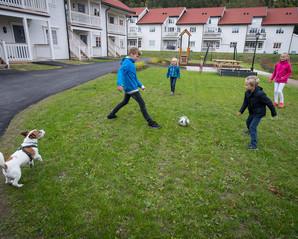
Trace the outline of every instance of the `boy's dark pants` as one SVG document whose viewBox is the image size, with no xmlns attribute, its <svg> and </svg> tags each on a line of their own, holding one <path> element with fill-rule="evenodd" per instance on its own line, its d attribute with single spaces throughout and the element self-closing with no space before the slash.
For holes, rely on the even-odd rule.
<svg viewBox="0 0 298 239">
<path fill-rule="evenodd" d="M 177 78 L 173 77 L 170 77 L 170 80 L 171 92 L 175 92 L 175 87 Z"/>
<path fill-rule="evenodd" d="M 135 100 L 136 100 L 140 107 L 141 113 L 142 111 L 143 116 L 148 123 L 152 123 L 153 120 L 152 120 L 147 111 L 145 103 L 141 96 L 140 92 L 135 92 L 131 94 L 124 94 L 124 98 L 122 102 L 121 102 L 114 108 L 110 114 L 110 115 L 114 115 L 124 106 L 128 103 L 131 97 Z"/>
<path fill-rule="evenodd" d="M 250 134 L 251 140 L 250 146 L 251 145 L 253 147 L 257 147 L 257 128 L 262 118 L 262 116 L 249 115 L 246 121 L 246 124 Z"/>
</svg>

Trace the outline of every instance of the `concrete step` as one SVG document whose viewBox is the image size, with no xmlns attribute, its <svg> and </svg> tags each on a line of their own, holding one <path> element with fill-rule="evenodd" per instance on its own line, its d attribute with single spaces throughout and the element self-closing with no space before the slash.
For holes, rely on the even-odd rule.
<svg viewBox="0 0 298 239">
<path fill-rule="evenodd" d="M 8 65 L 6 64 L 0 64 L 0 70 L 8 69 Z"/>
</svg>

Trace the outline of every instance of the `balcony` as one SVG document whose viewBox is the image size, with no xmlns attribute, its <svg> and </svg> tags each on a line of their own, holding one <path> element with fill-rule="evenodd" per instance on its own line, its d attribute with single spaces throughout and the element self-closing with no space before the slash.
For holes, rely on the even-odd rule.
<svg viewBox="0 0 298 239">
<path fill-rule="evenodd" d="M 39 12 L 48 13 L 47 2 L 47 0 L 0 0 L 0 7 L 2 6 L 18 8 L 32 11 Z"/>
<path fill-rule="evenodd" d="M 164 32 L 163 35 L 164 38 L 177 38 L 179 33 L 177 32 Z"/>
<path fill-rule="evenodd" d="M 107 31 L 108 29 L 108 33 L 115 34 L 120 34 L 125 35 L 126 33 L 126 29 L 124 25 L 112 24 L 109 23 L 108 26 Z"/>
<path fill-rule="evenodd" d="M 139 30 L 138 27 L 129 27 L 128 32 L 128 37 L 131 38 L 140 38 L 142 37 L 142 33 L 137 30 Z"/>
<path fill-rule="evenodd" d="M 71 14 L 71 23 L 74 24 L 84 25 L 91 26 L 98 28 L 101 28 L 101 18 L 98 16 L 91 16 L 87 14 L 75 11 L 71 11 L 70 16 Z"/>
<path fill-rule="evenodd" d="M 218 31 L 213 31 L 215 32 L 209 31 L 205 31 L 207 32 L 203 32 L 203 38 L 206 39 L 221 39 L 222 37 L 221 38 L 222 33 Z"/>
<path fill-rule="evenodd" d="M 256 33 L 250 33 L 248 32 L 246 36 L 246 40 L 255 41 L 256 39 Z M 261 41 L 265 41 L 266 39 L 266 33 L 260 33 L 259 39 L 257 40 Z"/>
</svg>

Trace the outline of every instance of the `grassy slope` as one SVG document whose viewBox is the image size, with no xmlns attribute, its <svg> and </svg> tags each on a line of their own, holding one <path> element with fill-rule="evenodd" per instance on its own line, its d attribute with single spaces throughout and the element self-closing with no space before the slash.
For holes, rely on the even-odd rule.
<svg viewBox="0 0 298 239">
<path fill-rule="evenodd" d="M 274 65 L 279 59 L 279 55 L 275 54 L 257 54 L 255 61 L 255 68 L 273 73 Z M 175 51 L 164 51 L 160 52 L 152 51 L 143 51 L 143 57 L 157 57 L 169 59 L 173 57 L 177 57 L 179 52 Z M 253 54 L 249 53 L 237 53 L 237 60 L 243 61 L 242 66 L 246 68 L 250 68 L 252 62 Z M 233 59 L 233 53 L 217 53 L 213 52 L 208 54 L 207 63 L 212 63 L 212 59 Z M 297 79 L 298 81 L 298 55 L 291 55 L 291 61 L 293 69 L 293 73 L 292 78 Z M 190 56 L 193 63 L 199 63 L 201 59 L 205 53 L 199 52 L 192 52 Z"/>
<path fill-rule="evenodd" d="M 105 117 L 111 108 L 122 99 L 121 94 L 115 91 L 115 75 L 110 75 L 55 96 L 48 99 L 19 115 L 13 122 L 1 143 L 1 151 L 6 153 L 11 152 L 21 143 L 21 137 L 15 137 L 20 130 L 27 128 L 44 128 L 47 132 L 46 137 L 39 144 L 44 163 L 37 162 L 34 169 L 24 168 L 22 181 L 25 185 L 20 191 L 5 185 L 5 189 L 12 212 L 7 221 L 1 222 L 0 231 L 4 230 L 17 238 L 183 238 L 294 238 L 297 233 L 298 218 L 297 151 L 298 133 L 297 129 L 298 103 L 297 89 L 288 87 L 285 89 L 287 108 L 279 112 L 278 120 L 264 119 L 259 128 L 260 146 L 259 152 L 249 152 L 245 149 L 249 139 L 242 135 L 246 117 L 238 118 L 234 115 L 241 105 L 243 97 L 243 80 L 235 78 L 221 78 L 212 74 L 182 73 L 183 79 L 177 83 L 177 95 L 173 97 L 169 96 L 169 82 L 164 79 L 165 69 L 150 68 L 140 73 L 140 77 L 147 88 L 143 95 L 150 113 L 164 127 L 160 130 L 148 129 L 134 101 L 118 114 L 119 118 L 113 121 L 107 121 Z M 180 115 L 187 115 L 191 121 L 191 126 L 187 128 L 180 128 L 176 122 Z M 272 96 L 272 85 L 262 83 L 268 95 Z M 268 187 L 274 187 L 280 192 L 280 196 L 269 192 Z"/>
</svg>

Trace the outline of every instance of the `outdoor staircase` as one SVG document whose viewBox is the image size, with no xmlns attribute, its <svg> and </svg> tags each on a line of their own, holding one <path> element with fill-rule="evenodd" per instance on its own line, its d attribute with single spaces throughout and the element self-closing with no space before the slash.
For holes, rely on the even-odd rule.
<svg viewBox="0 0 298 239">
<path fill-rule="evenodd" d="M 7 69 L 8 69 L 8 65 L 6 64 L 2 58 L 0 58 L 0 70 Z"/>
<path fill-rule="evenodd" d="M 70 46 L 71 58 L 75 58 L 84 61 L 84 60 L 88 60 L 91 58 L 89 46 L 81 40 L 80 37 L 71 30 L 69 30 L 70 44 Z"/>
<path fill-rule="evenodd" d="M 121 50 L 120 47 L 117 46 L 113 41 L 109 39 L 108 42 L 108 56 L 115 57 L 121 57 L 121 53 L 120 55 Z"/>
</svg>

